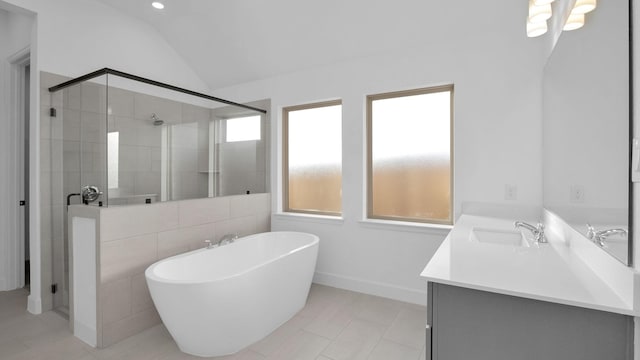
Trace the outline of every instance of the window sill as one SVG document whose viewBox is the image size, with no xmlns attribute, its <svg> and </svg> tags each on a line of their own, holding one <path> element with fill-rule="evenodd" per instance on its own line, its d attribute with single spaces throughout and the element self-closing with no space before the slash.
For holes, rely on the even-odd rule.
<svg viewBox="0 0 640 360">
<path fill-rule="evenodd" d="M 428 233 L 438 235 L 447 235 L 453 227 L 453 225 L 449 225 L 433 224 L 412 222 L 374 219 L 367 219 L 359 221 L 359 222 L 363 227 L 388 230 L 412 232 Z"/>
<path fill-rule="evenodd" d="M 301 213 L 286 213 L 282 212 L 273 214 L 273 218 L 278 220 L 291 221 L 303 221 L 317 223 L 329 224 L 336 225 L 340 225 L 344 223 L 344 219 L 340 216 L 320 215 Z"/>
</svg>

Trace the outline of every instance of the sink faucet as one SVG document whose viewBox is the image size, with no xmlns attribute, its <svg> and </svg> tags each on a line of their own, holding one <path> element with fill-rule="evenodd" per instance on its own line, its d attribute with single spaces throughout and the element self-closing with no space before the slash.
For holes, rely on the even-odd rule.
<svg viewBox="0 0 640 360">
<path fill-rule="evenodd" d="M 609 229 L 601 230 L 597 230 L 591 225 L 587 222 L 587 235 L 586 233 L 587 238 L 591 240 L 601 247 L 605 246 L 605 239 L 611 235 L 620 234 L 626 237 L 628 234 L 626 229 L 620 228 Z"/>
<path fill-rule="evenodd" d="M 227 244 L 232 243 L 237 239 L 240 237 L 238 235 L 234 233 L 235 234 L 227 234 L 222 237 L 218 242 L 217 245 L 220 246 Z"/>
<path fill-rule="evenodd" d="M 525 222 L 521 221 L 515 221 L 514 225 L 516 229 L 521 228 L 521 227 L 531 231 L 534 236 L 534 240 L 539 243 L 546 243 L 548 242 L 545 235 L 544 231 L 545 227 L 542 223 L 538 223 L 537 226 L 534 226 Z"/>
</svg>

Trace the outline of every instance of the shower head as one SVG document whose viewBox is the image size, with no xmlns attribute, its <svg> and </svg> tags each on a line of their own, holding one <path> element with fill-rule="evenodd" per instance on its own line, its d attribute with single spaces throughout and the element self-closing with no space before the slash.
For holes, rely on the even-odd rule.
<svg viewBox="0 0 640 360">
<path fill-rule="evenodd" d="M 151 118 L 153 121 L 153 125 L 155 126 L 159 126 L 164 124 L 164 120 L 160 119 L 154 112 L 151 117 Z"/>
</svg>

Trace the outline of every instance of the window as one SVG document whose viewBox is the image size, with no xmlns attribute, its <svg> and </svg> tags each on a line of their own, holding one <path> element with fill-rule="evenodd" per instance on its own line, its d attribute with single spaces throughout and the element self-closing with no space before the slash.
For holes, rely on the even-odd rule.
<svg viewBox="0 0 640 360">
<path fill-rule="evenodd" d="M 446 86 L 375 95 L 367 96 L 367 111 L 368 201 L 368 218 L 448 224 L 452 224 L 452 154 L 453 94 L 453 85 Z"/>
<path fill-rule="evenodd" d="M 233 142 L 255 140 L 260 140 L 261 136 L 261 130 L 260 126 L 261 120 L 261 115 L 253 115 L 255 116 L 250 116 L 227 119 L 226 122 L 226 142 Z"/>
<path fill-rule="evenodd" d="M 341 215 L 342 151 L 342 106 L 340 101 L 327 102 L 284 108 L 283 113 L 283 135 L 284 203 L 284 211 L 337 215 Z"/>
</svg>

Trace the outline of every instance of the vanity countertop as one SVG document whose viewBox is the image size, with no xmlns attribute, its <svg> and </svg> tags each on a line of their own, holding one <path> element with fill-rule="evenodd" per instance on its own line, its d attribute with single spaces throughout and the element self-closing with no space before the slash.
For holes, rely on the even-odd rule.
<svg viewBox="0 0 640 360">
<path fill-rule="evenodd" d="M 549 235 L 549 243 L 542 244 L 534 243 L 528 230 L 523 230 L 530 246 L 521 246 L 480 242 L 471 236 L 472 229 L 488 229 L 514 233 L 514 220 L 472 215 L 462 215 L 420 275 L 429 281 L 502 294 L 630 315 L 634 315 L 633 304 L 627 303 L 611 288 L 563 242 Z"/>
</svg>

